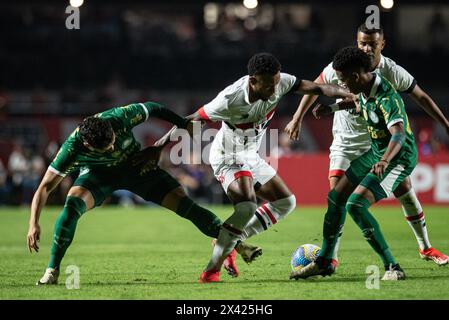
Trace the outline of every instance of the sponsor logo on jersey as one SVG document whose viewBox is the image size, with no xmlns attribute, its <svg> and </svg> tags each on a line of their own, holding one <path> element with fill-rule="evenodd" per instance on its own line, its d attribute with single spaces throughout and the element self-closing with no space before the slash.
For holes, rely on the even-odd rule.
<svg viewBox="0 0 449 320">
<path fill-rule="evenodd" d="M 373 123 L 377 124 L 379 121 L 379 119 L 376 113 L 372 110 L 370 110 L 369 113 L 369 117 Z"/>
</svg>

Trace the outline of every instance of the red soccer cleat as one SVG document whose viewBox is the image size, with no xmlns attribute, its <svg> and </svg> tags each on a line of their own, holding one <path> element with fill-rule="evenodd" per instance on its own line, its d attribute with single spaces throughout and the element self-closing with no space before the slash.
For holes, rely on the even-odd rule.
<svg viewBox="0 0 449 320">
<path fill-rule="evenodd" d="M 434 248 L 428 248 L 430 249 L 423 250 L 419 249 L 419 254 L 422 259 L 427 260 L 431 260 L 435 262 L 436 264 L 441 266 L 444 265 L 448 264 L 449 260 L 449 257 L 441 252 Z"/>
<path fill-rule="evenodd" d="M 339 263 L 338 264 L 338 260 L 334 259 L 332 259 L 331 262 L 330 262 L 334 269 L 334 271 L 337 267 Z"/>
<path fill-rule="evenodd" d="M 237 252 L 234 248 L 229 255 L 228 255 L 223 263 L 223 266 L 224 268 L 230 276 L 234 277 L 238 277 L 239 276 L 239 272 L 236 263 L 236 258 Z"/>
<path fill-rule="evenodd" d="M 220 282 L 220 277 L 219 279 L 220 273 L 219 271 L 203 271 L 200 277 L 198 282 L 201 283 L 205 283 Z"/>
</svg>

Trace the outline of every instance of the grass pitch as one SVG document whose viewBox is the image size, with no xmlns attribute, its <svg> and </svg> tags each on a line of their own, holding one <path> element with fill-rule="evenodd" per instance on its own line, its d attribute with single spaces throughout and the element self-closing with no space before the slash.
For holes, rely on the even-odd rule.
<svg viewBox="0 0 449 320">
<path fill-rule="evenodd" d="M 238 257 L 240 277 L 232 278 L 222 272 L 222 283 L 203 285 L 196 283 L 201 271 L 208 261 L 211 253 L 211 241 L 197 230 L 191 223 L 164 209 L 157 207 L 137 208 L 103 207 L 87 213 L 80 219 L 74 240 L 63 261 L 59 285 L 47 287 L 38 287 L 34 284 L 43 274 L 49 257 L 53 226 L 60 208 L 46 208 L 41 217 L 42 231 L 39 254 L 27 252 L 26 239 L 29 212 L 27 208 L 0 208 L 0 299 L 201 299 L 244 299 L 295 300 L 318 299 L 449 299 L 449 266 L 439 267 L 432 262 L 419 259 L 416 242 L 410 228 L 406 223 L 399 207 L 376 207 L 372 209 L 396 258 L 406 272 L 407 280 L 397 282 L 380 282 L 379 289 L 366 289 L 367 271 L 369 265 L 380 266 L 380 277 L 384 273 L 379 258 L 364 240 L 359 229 L 348 215 L 339 257 L 341 264 L 336 274 L 331 277 L 294 281 L 288 279 L 290 271 L 290 256 L 297 246 L 306 243 L 321 245 L 321 234 L 324 208 L 299 206 L 288 218 L 262 234 L 252 238 L 249 242 L 263 246 L 264 254 L 251 265 L 247 265 Z M 435 247 L 444 252 L 449 253 L 449 212 L 447 207 L 425 207 L 426 219 L 431 242 Z M 65 273 L 67 265 L 76 265 L 80 271 L 80 289 L 66 289 L 65 281 L 71 275 Z M 213 211 L 222 218 L 229 217 L 231 207 L 211 207 Z"/>
</svg>

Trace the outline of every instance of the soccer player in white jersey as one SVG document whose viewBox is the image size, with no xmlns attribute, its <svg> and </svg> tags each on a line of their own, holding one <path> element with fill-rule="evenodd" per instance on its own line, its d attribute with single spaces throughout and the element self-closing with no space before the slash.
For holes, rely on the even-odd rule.
<svg viewBox="0 0 449 320">
<path fill-rule="evenodd" d="M 358 28 L 357 37 L 357 46 L 371 57 L 372 65 L 372 70 L 386 78 L 398 92 L 406 92 L 435 120 L 441 124 L 449 134 L 449 122 L 431 97 L 418 86 L 416 80 L 402 67 L 396 64 L 392 59 L 385 57 L 381 53 L 386 44 L 382 28 L 378 29 L 368 29 L 364 23 Z M 333 142 L 330 148 L 330 166 L 329 171 L 330 189 L 334 188 L 349 166 L 350 162 L 366 152 L 370 147 L 370 138 L 363 119 L 355 110 L 356 109 L 335 111 L 333 126 Z M 431 246 L 428 235 L 423 210 L 412 186 L 409 176 L 394 190 L 394 195 L 401 203 L 406 220 L 412 229 L 419 245 L 419 254 L 422 259 L 434 261 L 437 265 L 446 265 L 449 261 L 449 257 Z M 300 134 L 301 126 L 304 116 L 317 98 L 306 94 L 302 99 L 298 108 L 292 119 L 285 128 L 291 139 L 298 139 Z M 321 73 L 315 82 L 319 83 L 340 84 L 331 62 Z M 327 106 L 319 106 L 320 109 L 313 111 L 323 115 L 337 110 L 336 103 L 333 110 L 322 110 Z M 334 253 L 334 259 L 332 263 L 336 266 L 338 245 Z"/>
<path fill-rule="evenodd" d="M 210 152 L 210 161 L 216 177 L 221 184 L 234 206 L 234 212 L 223 224 L 209 263 L 200 276 L 199 283 L 219 282 L 220 269 L 226 256 L 232 251 L 238 241 L 260 233 L 287 216 L 296 207 L 296 199 L 274 169 L 257 154 L 261 140 L 281 98 L 288 93 L 322 94 L 330 97 L 347 98 L 354 97 L 347 90 L 335 85 L 319 84 L 306 80 L 301 80 L 292 75 L 280 72 L 281 66 L 279 62 L 272 54 L 260 53 L 253 56 L 248 63 L 248 75 L 241 78 L 220 92 L 217 97 L 190 116 L 193 120 L 214 121 L 222 121 L 222 126 L 212 144 Z M 257 208 L 256 196 L 268 202 Z"/>
</svg>

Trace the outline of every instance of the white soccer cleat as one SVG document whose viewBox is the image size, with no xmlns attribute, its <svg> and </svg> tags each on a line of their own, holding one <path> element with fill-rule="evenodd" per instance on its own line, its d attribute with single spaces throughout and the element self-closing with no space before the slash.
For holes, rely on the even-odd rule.
<svg viewBox="0 0 449 320">
<path fill-rule="evenodd" d="M 249 264 L 249 263 L 253 262 L 256 258 L 262 255 L 262 248 L 255 246 L 250 245 L 242 241 L 237 245 L 236 250 L 240 255 L 245 262 Z"/>
<path fill-rule="evenodd" d="M 397 264 L 393 266 L 390 265 L 389 268 L 385 273 L 381 280 L 386 281 L 392 281 L 405 280 L 405 274 L 404 272 L 399 265 L 400 264 Z"/>
<path fill-rule="evenodd" d="M 59 275 L 59 270 L 58 270 L 51 268 L 47 268 L 43 276 L 36 284 L 37 285 L 46 285 L 57 284 Z"/>
</svg>

